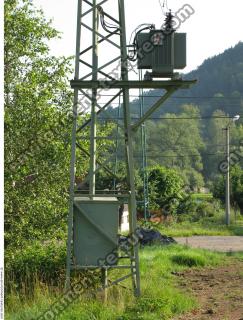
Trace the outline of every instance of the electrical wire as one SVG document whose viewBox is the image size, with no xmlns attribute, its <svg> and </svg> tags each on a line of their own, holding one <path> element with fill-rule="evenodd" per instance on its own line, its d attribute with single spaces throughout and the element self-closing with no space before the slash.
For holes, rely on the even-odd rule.
<svg viewBox="0 0 243 320">
<path fill-rule="evenodd" d="M 98 11 L 100 15 L 100 21 L 103 28 L 106 32 L 110 34 L 113 33 L 111 34 L 116 34 L 120 35 L 120 28 L 117 26 L 106 21 L 105 18 L 105 13 L 102 7 L 100 5 L 98 8 Z M 110 29 L 112 30 L 109 30 Z"/>
<path fill-rule="evenodd" d="M 137 51 L 136 53 L 137 45 L 137 38 L 138 34 L 142 32 L 142 31 L 149 30 L 153 30 L 155 29 L 155 25 L 146 23 L 144 24 L 140 24 L 132 33 L 130 38 L 129 45 L 130 49 L 131 47 L 134 49 L 130 50 L 132 53 L 131 57 L 129 54 L 128 59 L 133 62 L 137 60 Z M 133 37 L 133 42 L 132 43 L 132 39 Z M 134 39 L 133 36 L 134 34 Z"/>
<path fill-rule="evenodd" d="M 169 10 L 168 5 L 168 0 L 164 0 L 163 6 L 166 7 L 167 10 Z"/>
<path fill-rule="evenodd" d="M 203 116 L 201 117 L 162 117 L 148 118 L 148 120 L 200 120 L 221 119 L 232 119 L 235 117 L 233 116 Z M 138 120 L 139 120 L 139 118 L 135 118 Z M 243 116 L 242 114 L 241 116 Z"/>
<path fill-rule="evenodd" d="M 174 147 L 168 148 L 161 148 L 158 145 L 157 148 L 160 148 L 160 153 L 161 152 L 166 152 L 170 151 L 175 152 L 188 150 L 191 151 L 196 149 L 196 146 L 192 147 L 176 145 Z M 223 151 L 226 147 L 225 145 L 208 145 L 203 147 L 199 150 L 204 151 L 201 149 L 206 149 L 215 148 L 219 149 Z M 151 153 L 158 153 L 158 151 L 152 150 L 146 150 L 148 154 Z M 232 145 L 230 146 L 232 147 L 237 148 L 240 146 Z"/>
<path fill-rule="evenodd" d="M 207 116 L 203 117 L 203 116 L 201 117 L 158 117 L 148 118 L 147 121 L 152 120 L 203 120 L 220 119 L 232 119 L 235 117 L 233 116 L 221 116 Z M 110 121 L 124 120 L 124 118 L 98 118 L 99 120 Z M 134 117 L 130 119 L 133 120 L 138 120 L 141 118 L 135 117 Z M 243 113 L 241 116 L 243 117 Z"/>
<path fill-rule="evenodd" d="M 238 100 L 242 100 L 242 97 L 223 97 L 205 96 L 175 96 L 170 98 L 171 99 L 227 99 Z M 146 92 L 144 95 L 144 98 L 161 98 L 161 95 L 146 95 Z M 104 94 L 100 94 L 100 96 L 105 97 L 112 97 L 115 95 Z M 140 96 L 138 95 L 128 95 L 131 97 L 136 98 L 140 98 Z M 79 94 L 80 96 L 84 96 L 84 94 Z"/>
<path fill-rule="evenodd" d="M 112 34 L 110 33 L 117 34 L 119 35 L 120 33 L 119 31 L 118 33 L 119 29 L 120 28 L 109 27 L 106 23 L 104 19 L 105 18 L 101 16 L 101 24 L 103 28 L 107 33 Z M 113 29 L 117 29 L 115 31 L 109 30 L 109 28 Z"/>
<path fill-rule="evenodd" d="M 129 42 L 129 44 L 131 44 L 133 37 L 133 36 L 137 31 L 139 29 L 142 27 L 148 26 L 146 27 L 153 25 L 150 23 L 144 23 L 142 24 L 141 24 L 135 28 L 131 34 Z"/>
<path fill-rule="evenodd" d="M 102 16 L 102 20 L 103 20 L 105 25 L 110 28 L 117 29 L 118 27 L 118 26 L 105 21 L 105 13 L 102 7 L 100 6 L 99 5 L 98 10 L 99 11 L 101 18 Z"/>
<path fill-rule="evenodd" d="M 161 0 L 158 0 L 159 2 L 160 7 L 162 11 L 162 13 L 165 17 L 164 3 L 163 4 L 162 6 Z"/>
<path fill-rule="evenodd" d="M 217 153 L 210 153 L 194 154 L 178 155 L 171 156 L 151 155 L 147 154 L 147 157 L 151 159 L 156 158 L 179 158 L 196 157 L 204 157 L 225 155 L 227 154 L 223 152 L 219 152 Z M 141 157 L 142 156 L 134 155 L 134 158 L 140 159 Z M 125 156 L 121 155 L 120 158 L 122 158 Z"/>
<path fill-rule="evenodd" d="M 169 11 L 168 2 L 167 0 L 164 0 L 162 5 L 161 1 L 163 0 L 158 0 L 159 2 L 160 8 L 161 6 L 162 13 L 165 17 L 166 15 L 166 10 L 168 12 Z"/>
</svg>

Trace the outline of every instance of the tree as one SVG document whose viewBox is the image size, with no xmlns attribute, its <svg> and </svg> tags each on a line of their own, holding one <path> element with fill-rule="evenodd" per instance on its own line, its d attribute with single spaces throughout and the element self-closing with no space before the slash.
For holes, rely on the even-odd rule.
<svg viewBox="0 0 243 320">
<path fill-rule="evenodd" d="M 205 184 L 203 176 L 201 173 L 192 168 L 188 168 L 188 169 L 180 171 L 180 173 L 183 178 L 184 182 L 186 186 L 190 191 L 194 191 L 199 192 L 202 187 L 204 187 Z"/>
<path fill-rule="evenodd" d="M 237 165 L 233 167 L 231 173 L 232 195 L 232 199 L 233 203 L 237 204 L 240 209 L 242 216 L 243 214 L 243 171 L 241 167 Z"/>
<path fill-rule="evenodd" d="M 157 165 L 148 169 L 149 194 L 150 207 L 153 209 L 161 209 L 165 208 L 167 209 L 171 209 L 178 204 L 181 199 L 184 195 L 184 189 L 183 191 L 184 184 L 183 180 L 176 170 L 172 169 L 168 169 L 159 165 Z"/>
<path fill-rule="evenodd" d="M 204 173 L 207 178 L 214 179 L 218 174 L 218 168 L 219 164 L 224 156 L 225 150 L 225 133 L 223 130 L 229 122 L 226 114 L 221 110 L 216 110 L 212 115 L 212 120 L 211 118 L 207 126 L 206 144 L 207 148 L 205 157 L 203 157 L 204 165 Z"/>
<path fill-rule="evenodd" d="M 181 107 L 181 112 L 179 115 L 171 114 L 166 114 L 161 121 L 155 122 L 149 121 L 147 128 L 148 136 L 147 143 L 148 147 L 147 150 L 149 162 L 151 164 L 159 164 L 168 168 L 172 167 L 180 172 L 184 171 L 185 181 L 189 183 L 189 187 L 193 184 L 194 187 L 201 187 L 203 179 L 201 173 L 203 169 L 202 158 L 201 153 L 204 149 L 204 144 L 201 135 L 200 121 L 196 118 L 200 117 L 200 113 L 197 107 L 192 105 L 185 105 Z M 190 182 L 192 181 L 191 170 L 197 172 L 201 177 L 201 179 L 194 179 L 194 182 L 199 181 L 201 185 L 197 186 Z"/>
<path fill-rule="evenodd" d="M 243 169 L 243 124 L 242 126 L 243 121 L 242 116 L 239 122 L 238 120 L 236 124 L 231 127 L 230 136 L 231 140 L 230 143 L 231 149 L 231 153 L 234 153 L 237 157 L 237 161 L 241 168 Z"/>
<path fill-rule="evenodd" d="M 243 171 L 241 167 L 239 165 L 235 165 L 235 166 L 231 168 L 230 173 L 231 193 L 231 204 L 239 208 L 241 212 L 242 215 L 243 213 Z M 215 197 L 219 199 L 223 202 L 225 202 L 225 177 L 223 176 L 219 176 L 217 180 L 215 181 L 213 189 L 213 193 Z"/>
<path fill-rule="evenodd" d="M 69 148 L 68 144 L 70 128 L 69 114 L 71 105 L 71 93 L 67 85 L 67 77 L 70 73 L 69 59 L 50 57 L 47 41 L 58 36 L 58 32 L 50 26 L 49 22 L 45 20 L 42 12 L 35 9 L 30 0 L 16 1 L 18 0 L 5 1 L 5 38 L 4 47 L 5 69 L 5 215 L 6 245 L 22 245 L 25 240 L 31 240 L 50 236 L 57 236 L 65 230 L 65 222 L 67 211 L 66 203 L 68 187 Z"/>
<path fill-rule="evenodd" d="M 48 41 L 57 38 L 59 34 L 44 17 L 43 12 L 34 7 L 31 0 L 6 0 L 5 5 L 5 36 L 4 47 L 5 69 L 5 221 L 5 235 L 6 245 L 21 246 L 26 242 L 34 239 L 63 238 L 66 233 L 66 224 L 68 205 L 70 150 L 70 137 L 72 122 L 72 92 L 69 88 L 69 80 L 72 70 L 70 63 L 70 58 L 50 56 Z M 78 151 L 77 156 L 79 164 L 76 171 L 77 177 L 83 179 L 87 175 L 88 167 L 87 159 Z M 109 125 L 106 129 L 98 128 L 102 135 L 106 135 L 109 130 Z M 98 147 L 104 151 L 107 144 L 99 141 Z M 80 144 L 87 150 L 89 146 L 87 142 L 81 140 Z"/>
</svg>

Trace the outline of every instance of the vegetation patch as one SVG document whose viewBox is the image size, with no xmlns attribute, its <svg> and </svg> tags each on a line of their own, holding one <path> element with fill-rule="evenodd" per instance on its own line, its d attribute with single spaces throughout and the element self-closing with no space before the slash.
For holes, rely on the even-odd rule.
<svg viewBox="0 0 243 320">
<path fill-rule="evenodd" d="M 171 258 L 172 262 L 179 265 L 191 267 L 198 266 L 205 266 L 206 264 L 206 259 L 202 256 L 195 254 L 189 253 L 181 253 L 176 255 L 175 255 Z"/>
<path fill-rule="evenodd" d="M 87 296 L 88 292 L 84 293 L 60 315 L 58 319 L 63 320 L 77 319 L 98 320 L 132 320 L 136 319 L 147 320 L 169 319 L 174 315 L 183 313 L 196 307 L 196 302 L 193 297 L 180 291 L 176 286 L 173 274 L 192 267 L 213 266 L 222 264 L 229 259 L 235 258 L 223 254 L 215 253 L 199 249 L 191 249 L 184 246 L 176 245 L 172 245 L 164 247 L 158 247 L 154 246 L 141 249 L 140 254 L 142 296 L 137 299 L 133 297 L 129 279 L 120 286 L 116 286 L 108 290 L 108 302 L 105 306 L 100 300 L 99 295 L 93 294 Z M 61 297 L 63 290 L 64 279 L 59 278 L 59 283 L 55 284 L 41 281 L 34 281 L 33 290 L 31 295 L 27 294 L 24 290 L 17 291 L 13 282 L 6 301 L 6 320 L 29 320 L 39 315 L 46 310 L 56 301 Z M 42 247 L 41 258 L 37 256 L 41 253 L 31 254 L 27 250 L 23 257 L 24 261 L 21 271 L 25 270 L 23 266 L 33 264 L 38 275 L 42 274 L 43 266 L 47 264 L 46 256 L 50 255 L 50 260 L 56 257 L 51 266 L 57 273 L 58 267 L 61 271 L 64 262 L 63 255 L 64 246 L 62 248 L 52 244 L 52 252 L 48 246 Z M 11 260 L 13 265 L 11 269 L 12 273 L 17 271 L 21 267 L 20 258 L 20 252 L 17 252 L 19 256 L 15 256 L 15 260 Z M 110 280 L 115 279 L 119 272 L 110 275 Z M 94 274 L 94 278 L 98 284 L 99 277 Z M 7 264 L 8 269 L 11 264 Z"/>
</svg>

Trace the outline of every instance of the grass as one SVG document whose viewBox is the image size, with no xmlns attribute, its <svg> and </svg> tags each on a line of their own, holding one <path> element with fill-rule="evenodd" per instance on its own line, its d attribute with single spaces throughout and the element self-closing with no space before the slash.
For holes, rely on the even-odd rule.
<svg viewBox="0 0 243 320">
<path fill-rule="evenodd" d="M 158 225 L 156 226 L 162 234 L 166 234 L 167 236 L 176 237 L 180 237 L 201 236 L 243 236 L 243 225 L 240 221 L 228 227 L 222 224 L 210 223 L 206 223 L 202 221 L 196 222 L 192 222 L 186 221 L 179 223 L 173 223 L 165 225 Z"/>
<path fill-rule="evenodd" d="M 193 199 L 202 200 L 208 200 L 213 199 L 213 194 L 211 193 L 206 194 L 202 193 L 195 193 L 191 195 Z"/>
<path fill-rule="evenodd" d="M 130 281 L 128 280 L 121 284 L 124 287 L 116 286 L 109 290 L 109 297 L 107 305 L 103 304 L 99 297 L 93 298 L 81 297 L 75 302 L 64 312 L 57 318 L 61 320 L 74 320 L 78 319 L 87 320 L 164 320 L 171 319 L 174 315 L 183 313 L 196 307 L 197 304 L 194 297 L 186 295 L 176 288 L 176 284 L 172 272 L 178 272 L 193 267 L 215 266 L 224 263 L 228 259 L 233 259 L 226 255 L 199 249 L 191 249 L 184 246 L 176 245 L 162 247 L 148 247 L 140 251 L 141 267 L 141 275 L 142 297 L 134 299 L 130 287 Z M 34 294 L 28 297 L 23 293 L 17 294 L 16 292 L 9 294 L 6 303 L 6 309 L 5 320 L 26 320 L 35 319 L 60 297 L 60 291 L 55 291 L 55 288 L 49 287 L 41 283 L 35 286 Z M 241 253 L 236 258 L 242 258 Z"/>
</svg>

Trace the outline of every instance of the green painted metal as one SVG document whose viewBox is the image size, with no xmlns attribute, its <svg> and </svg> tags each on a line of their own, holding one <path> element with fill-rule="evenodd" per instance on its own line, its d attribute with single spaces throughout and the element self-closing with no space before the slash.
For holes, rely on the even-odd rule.
<svg viewBox="0 0 243 320">
<path fill-rule="evenodd" d="M 117 109 L 117 121 L 116 134 L 116 138 L 115 155 L 115 160 L 114 173 L 115 177 L 117 175 L 118 165 L 118 153 L 119 141 L 118 143 L 119 137 L 119 119 L 121 115 L 121 103 L 120 94 L 119 96 L 119 103 Z M 115 191 L 116 187 L 117 179 L 115 178 L 114 177 L 113 184 L 113 188 Z"/>
<path fill-rule="evenodd" d="M 179 88 L 176 87 L 172 87 L 160 98 L 157 101 L 138 121 L 132 126 L 132 130 L 135 131 L 153 114 L 173 93 Z"/>
<path fill-rule="evenodd" d="M 129 200 L 129 216 L 130 234 L 131 236 L 135 234 L 137 219 L 136 201 L 135 178 L 134 171 L 133 144 L 133 132 L 131 128 L 131 116 L 130 109 L 129 88 L 123 88 L 123 99 L 124 117 L 125 137 L 126 153 L 127 163 L 127 179 L 128 187 L 131 193 Z M 128 67 L 127 60 L 128 62 L 127 47 L 126 36 L 125 13 L 124 0 L 118 0 L 119 5 L 119 9 L 121 29 L 121 37 L 120 35 L 121 47 L 122 58 L 121 60 L 122 68 L 121 72 L 123 81 L 128 82 Z M 131 272 L 133 275 L 133 282 L 134 292 L 135 296 L 140 296 L 141 292 L 140 287 L 140 275 L 139 266 L 138 245 L 139 245 L 138 241 L 132 247 L 131 252 L 134 257 L 135 261 L 131 261 Z"/>
<path fill-rule="evenodd" d="M 226 217 L 226 225 L 229 226 L 230 224 L 230 213 L 231 209 L 230 204 L 230 125 L 229 125 L 225 128 L 226 136 L 226 156 L 228 168 L 226 173 L 225 188 L 225 201 L 226 211 L 225 209 Z"/>
<path fill-rule="evenodd" d="M 96 197 L 91 198 L 85 197 L 75 197 L 74 202 L 74 257 L 74 263 L 81 266 L 101 266 L 100 261 L 105 260 L 108 255 L 115 250 L 117 250 L 118 242 L 118 219 L 119 201 L 115 198 Z"/>
<path fill-rule="evenodd" d="M 186 67 L 187 61 L 187 42 L 186 37 L 187 37 L 186 33 L 175 33 L 175 46 L 174 57 L 175 69 L 182 69 Z"/>
<path fill-rule="evenodd" d="M 102 66 L 98 68 L 97 67 L 97 72 L 99 72 L 106 67 L 107 67 L 113 63 L 117 61 L 122 57 L 120 56 L 119 56 L 115 58 L 110 61 Z M 80 81 L 83 81 L 87 78 L 93 74 L 93 72 L 90 73 L 81 78 Z"/>
<path fill-rule="evenodd" d="M 96 169 L 94 173 L 96 174 L 102 167 L 108 174 L 117 179 L 118 179 L 117 175 L 114 175 L 114 174 L 105 164 L 100 161 L 96 159 Z M 87 156 L 90 157 L 89 151 L 88 153 L 80 144 L 76 142 L 76 146 Z M 95 193 L 90 193 L 91 196 L 95 195 Z M 98 167 L 97 168 L 97 163 L 100 166 Z"/>
<path fill-rule="evenodd" d="M 191 87 L 192 85 L 196 84 L 197 80 L 178 80 L 158 81 L 160 80 L 152 81 L 145 81 L 147 80 L 141 81 L 133 80 L 127 81 L 129 80 L 118 81 L 120 80 L 114 81 L 89 81 L 73 80 L 71 81 L 70 82 L 71 86 L 73 89 L 78 88 L 88 89 L 92 88 L 103 89 L 119 89 L 123 88 L 134 89 L 138 89 L 142 88 L 147 89 L 168 89 L 172 87 L 175 87 L 179 89 L 187 89 Z"/>
<path fill-rule="evenodd" d="M 107 198 L 114 197 L 118 199 L 125 199 L 127 200 L 130 196 L 130 194 L 127 194 L 123 193 L 122 195 L 121 191 L 113 190 L 112 191 L 113 193 L 102 194 L 100 190 L 100 192 L 99 194 L 97 189 L 95 195 L 90 195 L 89 193 L 89 197 L 102 196 L 104 198 L 109 197 Z M 76 195 L 84 196 L 84 193 L 78 193 L 77 191 Z M 104 190 L 101 191 L 104 192 Z M 115 193 L 116 192 L 118 193 Z"/>
<path fill-rule="evenodd" d="M 74 196 L 75 173 L 76 151 L 76 139 L 77 121 L 78 99 L 78 87 L 74 91 L 73 117 L 72 141 L 71 148 L 71 153 L 70 176 L 70 192 L 68 224 L 68 232 L 67 251 L 66 274 L 66 280 L 65 287 L 66 289 L 70 288 L 71 263 L 72 255 L 71 257 L 72 249 L 73 227 L 73 218 Z M 78 0 L 77 17 L 77 26 L 76 49 L 75 73 L 75 79 L 79 79 L 79 57 L 81 38 L 81 20 L 82 4 L 82 0 Z"/>
<path fill-rule="evenodd" d="M 162 37 L 162 45 L 154 45 L 154 49 L 152 52 L 152 71 L 153 73 L 157 73 L 162 75 L 163 73 L 168 74 L 173 74 L 174 68 L 174 33 L 168 35 L 163 39 Z M 163 34 L 160 30 L 160 33 L 163 37 Z M 153 32 L 156 34 L 156 31 Z"/>
<path fill-rule="evenodd" d="M 144 217 L 145 221 L 146 221 L 149 215 L 148 204 L 149 200 L 148 193 L 148 183 L 147 164 L 146 144 L 146 129 L 145 124 L 144 122 L 141 126 L 141 136 L 142 156 L 142 165 L 143 181 L 143 185 L 144 199 L 143 203 L 144 211 Z M 143 89 L 139 89 L 140 101 L 140 117 L 141 119 L 144 115 L 144 93 Z M 143 73 L 142 70 L 139 70 L 139 78 L 142 82 L 143 77 Z"/>
<path fill-rule="evenodd" d="M 118 45 L 114 42 L 110 40 L 108 36 L 104 36 L 100 33 L 92 29 L 91 27 L 87 26 L 87 24 L 83 23 L 82 22 L 82 26 L 98 35 L 99 37 L 105 41 L 109 42 L 111 44 L 115 47 L 119 49 L 120 49 L 119 45 Z M 119 57 L 118 57 L 114 59 L 113 62 L 119 59 Z M 105 67 L 103 66 L 99 68 L 99 70 Z"/>
<path fill-rule="evenodd" d="M 102 269 L 112 270 L 113 269 L 129 269 L 132 267 L 129 265 L 110 265 L 106 266 L 104 265 L 103 264 Z M 90 265 L 82 266 L 76 265 L 71 267 L 72 270 L 78 270 L 95 269 L 99 269 L 102 267 L 95 265 L 97 266 Z M 127 259 L 130 257 L 125 258 Z"/>
<path fill-rule="evenodd" d="M 98 115 L 103 111 L 109 106 L 110 106 L 115 99 L 119 96 L 120 96 L 121 92 L 120 90 L 118 93 L 113 96 L 115 97 L 113 97 L 101 108 L 97 111 L 97 115 Z M 88 125 L 91 123 L 91 118 L 87 120 L 83 125 L 78 128 L 77 132 L 79 132 L 83 129 Z M 97 103 L 96 104 L 97 106 Z"/>
<path fill-rule="evenodd" d="M 97 99 L 97 89 L 93 87 L 92 92 L 92 99 L 91 116 L 91 120 L 90 143 L 90 159 L 89 186 L 90 194 L 95 194 L 96 174 L 95 176 L 96 166 L 96 143 L 97 119 L 96 109 Z M 97 81 L 98 77 L 98 34 L 97 36 L 98 30 L 98 15 L 97 4 L 96 0 L 93 0 L 93 12 L 92 16 L 93 22 L 93 30 L 96 31 L 92 33 L 93 38 L 92 41 L 93 45 L 92 54 L 92 63 L 93 67 L 92 72 L 92 81 Z"/>
<path fill-rule="evenodd" d="M 168 74 L 173 75 L 174 69 L 184 69 L 186 66 L 186 33 L 170 33 L 167 35 L 161 30 L 153 30 L 146 33 L 139 33 L 137 36 L 137 48 L 138 52 L 144 52 L 150 46 L 152 49 L 145 54 L 138 54 L 138 69 L 152 69 L 153 75 L 159 74 L 162 78 L 164 74 L 166 78 Z"/>
</svg>

